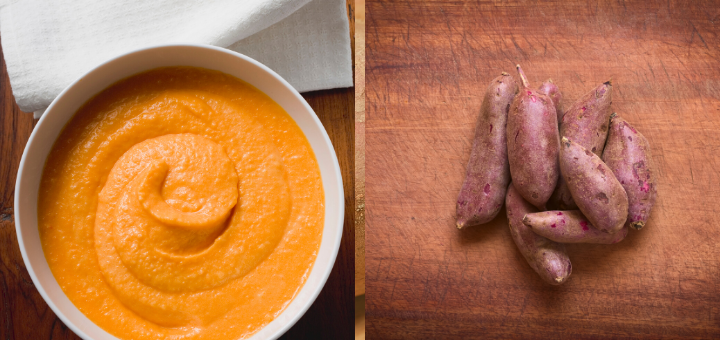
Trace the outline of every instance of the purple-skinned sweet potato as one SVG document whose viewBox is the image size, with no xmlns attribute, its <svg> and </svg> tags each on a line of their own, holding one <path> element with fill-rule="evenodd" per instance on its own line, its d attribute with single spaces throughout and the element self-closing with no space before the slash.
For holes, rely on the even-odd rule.
<svg viewBox="0 0 720 340">
<path fill-rule="evenodd" d="M 557 285 L 564 283 L 570 277 L 572 270 L 572 266 L 563 244 L 552 241 L 536 234 L 529 228 L 522 223 L 523 218 L 526 214 L 537 212 L 537 209 L 528 202 L 521 196 L 512 183 L 511 183 L 508 188 L 505 202 L 510 231 L 513 239 L 518 248 L 532 269 L 535 270 L 544 281 L 550 284 Z"/>
<path fill-rule="evenodd" d="M 559 175 L 558 160 L 559 140 L 556 111 L 551 98 L 539 91 L 530 88 L 527 78 L 518 64 L 517 66 L 523 85 L 513 101 L 508 115 L 507 128 L 507 137 L 508 157 L 511 176 L 516 188 L 522 197 L 539 209 L 544 210 L 545 205 L 555 188 Z"/>
<path fill-rule="evenodd" d="M 557 86 L 552 80 L 553 79 L 548 79 L 540 86 L 539 90 L 549 96 L 553 102 L 557 114 L 558 124 L 561 122 L 564 112 L 562 108 L 562 95 Z"/>
<path fill-rule="evenodd" d="M 609 80 L 584 95 L 571 106 L 566 111 L 561 120 L 560 135 L 568 138 L 599 156 L 601 155 L 607 138 L 611 112 L 612 94 L 612 86 Z"/>
<path fill-rule="evenodd" d="M 607 138 L 612 99 L 612 86 L 609 80 L 584 95 L 569 107 L 560 118 L 560 136 L 567 137 L 600 157 Z M 549 200 L 550 207 L 566 210 L 576 209 L 577 207 L 564 180 L 560 177 L 558 184 Z"/>
<path fill-rule="evenodd" d="M 465 178 L 457 200 L 456 209 L 456 225 L 458 229 L 489 222 L 497 215 L 502 206 L 510 179 L 509 165 L 507 156 L 506 129 L 507 116 L 510 105 L 518 90 L 518 85 L 514 78 L 504 71 L 500 76 L 494 79 L 487 88 L 481 107 Z"/>
<path fill-rule="evenodd" d="M 537 234 L 559 243 L 580 243 L 613 244 L 619 242 L 627 236 L 628 228 L 624 227 L 616 233 L 612 234 L 600 231 L 593 226 L 579 210 L 572 210 L 568 211 L 549 211 L 526 214 L 522 222 Z"/>
<path fill-rule="evenodd" d="M 597 155 L 564 136 L 561 142 L 559 162 L 562 175 L 578 207 L 594 227 L 602 231 L 613 234 L 621 230 L 627 218 L 628 212 L 628 198 L 624 189 L 611 170 Z"/>
<path fill-rule="evenodd" d="M 644 227 L 646 223 L 656 199 L 657 194 L 656 183 L 657 179 L 648 142 L 645 137 L 626 121 L 618 116 L 613 116 L 610 125 L 610 131 L 602 159 L 612 171 L 627 193 L 629 206 L 626 225 L 638 230 Z"/>
</svg>

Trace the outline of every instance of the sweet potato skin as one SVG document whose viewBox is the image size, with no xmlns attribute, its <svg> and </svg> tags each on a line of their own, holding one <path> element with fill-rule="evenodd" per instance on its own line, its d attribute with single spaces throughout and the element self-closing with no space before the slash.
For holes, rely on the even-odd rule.
<svg viewBox="0 0 720 340">
<path fill-rule="evenodd" d="M 626 226 L 639 230 L 645 226 L 657 196 L 656 184 L 657 180 L 651 155 L 651 151 L 647 139 L 625 120 L 615 115 L 611 121 L 607 144 L 602 159 L 606 163 L 627 193 L 629 206 Z"/>
<path fill-rule="evenodd" d="M 505 197 L 507 187 L 510 181 L 509 163 L 507 157 L 506 130 L 507 115 L 510 105 L 518 90 L 518 85 L 514 78 L 504 72 L 490 83 L 486 91 L 481 108 L 465 178 L 456 203 L 456 225 L 458 229 L 489 222 L 499 213 Z"/>
<path fill-rule="evenodd" d="M 540 91 L 531 89 L 524 80 L 524 84 L 515 98 L 510 108 L 507 124 L 507 136 L 508 156 L 511 176 L 516 188 L 523 198 L 539 209 L 544 210 L 545 205 L 556 186 L 559 175 L 559 169 L 557 160 L 559 147 L 559 140 L 556 111 L 552 100 L 546 95 Z M 522 79 L 526 79 L 519 66 L 518 70 Z"/>
<path fill-rule="evenodd" d="M 555 107 L 557 115 L 558 125 L 562 121 L 562 117 L 564 113 L 563 109 L 562 100 L 562 95 L 559 89 L 555 83 L 551 79 L 544 81 L 538 90 L 546 94 L 552 101 Z"/>
<path fill-rule="evenodd" d="M 507 191 L 507 196 L 505 202 L 510 231 L 513 239 L 518 248 L 528 263 L 539 275 L 546 282 L 553 285 L 558 285 L 567 281 L 571 274 L 572 270 L 572 266 L 564 245 L 550 240 L 536 234 L 529 228 L 522 223 L 522 219 L 526 214 L 536 212 L 536 208 L 523 199 L 512 183 L 511 183 Z"/>
<path fill-rule="evenodd" d="M 600 85 L 591 91 L 587 93 L 567 109 L 561 120 L 560 135 L 568 138 L 599 156 L 601 155 L 607 138 L 611 112 L 612 94 L 612 85 L 609 81 Z"/>
<path fill-rule="evenodd" d="M 613 234 L 622 229 L 628 215 L 628 199 L 624 189 L 614 175 L 611 169 L 596 155 L 587 149 L 563 136 L 561 143 L 559 162 L 562 175 L 567 184 L 576 204 L 593 226 L 602 231 Z"/>
<path fill-rule="evenodd" d="M 605 233 L 595 228 L 579 210 L 571 210 L 567 211 L 548 211 L 526 214 L 522 222 L 537 234 L 559 243 L 580 243 L 613 244 L 619 242 L 624 239 L 628 231 L 628 227 L 623 227 L 621 230 L 614 234 Z"/>
<path fill-rule="evenodd" d="M 609 80 L 584 95 L 565 111 L 560 120 L 560 136 L 569 138 L 599 156 L 602 154 L 608 133 L 609 121 L 611 113 L 612 93 L 612 86 Z M 560 177 L 558 184 L 549 200 L 549 206 L 565 210 L 578 209 L 564 180 Z"/>
</svg>

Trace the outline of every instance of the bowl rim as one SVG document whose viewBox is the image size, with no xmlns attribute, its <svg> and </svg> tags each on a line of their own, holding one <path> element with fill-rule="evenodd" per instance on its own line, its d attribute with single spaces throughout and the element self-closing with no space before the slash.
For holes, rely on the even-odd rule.
<svg viewBox="0 0 720 340">
<path fill-rule="evenodd" d="M 319 283 L 311 292 L 307 300 L 291 319 L 271 335 L 268 339 L 276 339 L 288 331 L 307 311 L 315 302 L 320 293 L 323 289 L 334 267 L 341 244 L 344 226 L 345 200 L 342 174 L 334 147 L 325 128 L 315 112 L 295 88 L 273 70 L 252 58 L 240 53 L 227 49 L 211 45 L 191 43 L 168 43 L 142 47 L 115 56 L 102 62 L 85 72 L 74 80 L 57 95 L 46 109 L 33 129 L 24 148 L 17 172 L 13 205 L 15 221 L 15 227 L 18 243 L 23 261 L 34 285 L 44 300 L 60 320 L 77 335 L 84 339 L 93 340 L 65 315 L 49 296 L 37 276 L 28 256 L 21 227 L 22 221 L 22 214 L 18 214 L 20 205 L 21 185 L 29 148 L 36 140 L 39 132 L 47 121 L 48 115 L 63 96 L 90 74 L 120 59 L 151 50 L 158 50 L 166 48 L 187 47 L 205 49 L 230 55 L 250 63 L 281 83 L 306 110 L 311 113 L 312 122 L 320 131 L 323 142 L 328 146 L 330 159 L 334 174 L 337 179 L 336 183 L 339 194 L 337 221 L 330 221 L 331 225 L 337 223 L 338 230 L 334 239 L 328 264 L 322 271 Z M 250 338 L 254 337 L 276 320 L 281 318 L 293 301 L 298 298 L 308 283 L 307 279 L 280 313 L 267 324 L 253 333 Z M 317 254 L 309 273 L 308 279 L 315 269 L 322 243 L 322 238 Z M 121 80 L 152 69 L 136 72 L 114 80 L 109 86 Z M 323 229 L 323 235 L 327 231 L 328 221 L 324 216 Z M 90 95 L 88 100 L 108 87 Z M 328 188 L 324 188 L 326 203 Z M 64 123 L 66 124 L 73 118 L 74 114 Z M 100 328 L 113 337 L 118 337 Z M 47 155 L 43 164 L 43 169 L 47 159 Z M 60 289 L 61 293 L 66 296 L 65 292 Z M 53 144 L 58 140 L 56 136 Z M 41 247 L 40 251 L 45 252 Z"/>
</svg>

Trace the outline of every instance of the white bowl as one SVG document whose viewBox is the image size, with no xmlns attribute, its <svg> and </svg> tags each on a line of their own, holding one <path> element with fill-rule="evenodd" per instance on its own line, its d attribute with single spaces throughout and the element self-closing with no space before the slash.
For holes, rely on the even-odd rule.
<svg viewBox="0 0 720 340">
<path fill-rule="evenodd" d="M 18 241 L 24 262 L 37 289 L 53 311 L 71 330 L 84 339 L 117 339 L 96 325 L 77 309 L 62 291 L 48 266 L 41 245 L 37 223 L 37 206 L 39 186 L 45 161 L 54 143 L 62 129 L 84 103 L 96 94 L 119 80 L 144 71 L 165 66 L 194 66 L 220 71 L 248 82 L 269 96 L 285 109 L 303 131 L 313 150 L 319 164 L 325 196 L 325 218 L 321 245 L 311 273 L 297 296 L 278 317 L 249 339 L 275 339 L 294 325 L 313 303 L 323 287 L 333 267 L 341 241 L 344 213 L 344 197 L 341 174 L 337 158 L 328 135 L 313 110 L 299 93 L 277 74 L 262 64 L 244 55 L 214 46 L 183 44 L 179 45 L 166 45 L 142 49 L 122 55 L 93 69 L 70 85 L 52 102 L 32 132 L 21 159 L 15 189 L 15 218 Z"/>
</svg>

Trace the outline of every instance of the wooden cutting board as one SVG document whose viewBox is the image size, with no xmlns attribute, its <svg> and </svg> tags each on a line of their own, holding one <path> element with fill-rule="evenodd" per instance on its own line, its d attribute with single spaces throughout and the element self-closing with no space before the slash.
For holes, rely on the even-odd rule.
<svg viewBox="0 0 720 340">
<path fill-rule="evenodd" d="M 511 1 L 368 1 L 366 29 L 366 307 L 368 339 L 471 338 L 720 338 L 720 133 L 720 6 L 711 1 L 575 1 L 531 3 Z M 455 201 L 463 179 L 483 93 L 491 79 L 505 71 L 515 75 L 514 64 L 520 63 L 535 86 L 550 77 L 560 87 L 567 105 L 610 77 L 614 85 L 613 108 L 648 138 L 659 176 L 658 199 L 647 226 L 616 245 L 571 245 L 567 248 L 574 265 L 571 279 L 560 287 L 544 284 L 521 256 L 510 236 L 504 209 L 492 223 L 460 232 L 454 227 Z"/>
</svg>

